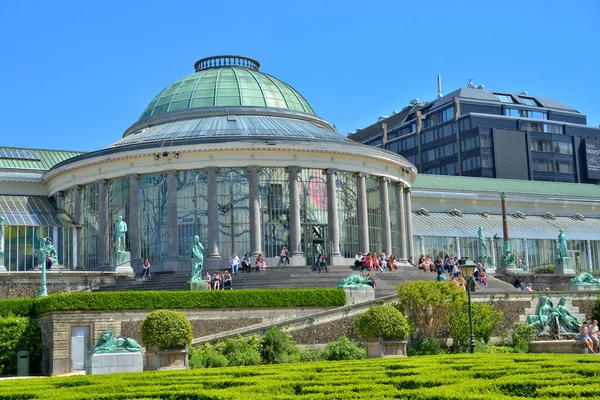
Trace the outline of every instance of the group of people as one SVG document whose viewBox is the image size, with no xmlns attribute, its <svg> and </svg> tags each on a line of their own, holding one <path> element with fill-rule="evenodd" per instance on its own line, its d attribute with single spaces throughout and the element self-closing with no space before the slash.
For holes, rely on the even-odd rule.
<svg viewBox="0 0 600 400">
<path fill-rule="evenodd" d="M 532 283 L 525 283 L 524 278 L 521 276 L 516 276 L 513 285 L 516 289 L 519 289 L 526 292 L 533 292 L 533 290 Z"/>
<path fill-rule="evenodd" d="M 437 272 L 437 275 L 435 279 L 436 282 L 446 281 L 445 273 L 448 273 L 450 281 L 458 287 L 466 289 L 466 280 L 460 266 L 466 262 L 466 257 L 461 257 L 459 261 L 458 257 L 452 257 L 446 254 L 443 261 L 439 255 L 434 263 L 430 263 L 431 257 L 427 256 L 421 255 L 419 262 L 420 268 L 427 272 Z M 479 283 L 484 286 L 488 286 L 487 279 L 487 273 L 484 260 L 480 259 L 476 265 L 473 272 L 473 280 L 476 286 Z"/>
<path fill-rule="evenodd" d="M 234 251 L 229 260 L 230 270 L 231 274 L 237 274 L 240 270 L 240 268 L 242 272 L 251 272 L 253 268 L 255 271 L 264 271 L 266 268 L 266 264 L 262 253 L 259 253 L 256 259 L 253 267 L 250 257 L 247 253 L 240 259 Z"/>
<path fill-rule="evenodd" d="M 228 270 L 225 270 L 222 276 L 218 270 L 211 276 L 207 270 L 205 274 L 204 280 L 207 284 L 208 290 L 233 290 L 232 277 Z"/>
<path fill-rule="evenodd" d="M 363 254 L 362 252 L 358 252 L 355 257 L 354 266 L 362 271 L 368 271 L 372 272 L 377 271 L 381 272 L 386 271 L 396 271 L 396 259 L 394 254 L 387 256 L 384 249 L 378 256 L 375 252 Z"/>
<path fill-rule="evenodd" d="M 584 343 L 585 346 L 593 353 L 600 352 L 600 329 L 598 326 L 598 320 L 594 320 L 590 326 L 587 321 L 583 322 L 579 330 L 580 338 Z M 596 349 L 596 351 L 593 350 Z"/>
</svg>

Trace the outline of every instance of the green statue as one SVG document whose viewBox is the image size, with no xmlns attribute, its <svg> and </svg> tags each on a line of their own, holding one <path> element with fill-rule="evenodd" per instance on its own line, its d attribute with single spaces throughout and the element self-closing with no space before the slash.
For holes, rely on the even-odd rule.
<svg viewBox="0 0 600 400">
<path fill-rule="evenodd" d="M 38 239 L 40 242 L 40 246 L 38 250 L 38 261 L 40 265 L 44 265 L 47 255 L 49 255 L 52 260 L 58 262 L 57 257 L 56 248 L 52 243 L 52 239 L 49 237 L 39 237 Z"/>
<path fill-rule="evenodd" d="M 372 287 L 367 283 L 370 282 L 370 277 L 362 276 L 358 274 L 353 274 L 338 283 L 338 288 L 355 288 Z"/>
<path fill-rule="evenodd" d="M 567 241 L 566 234 L 565 236 L 563 229 L 559 230 L 558 241 L 558 247 L 557 252 L 560 258 L 568 257 Z"/>
<path fill-rule="evenodd" d="M 203 269 L 203 262 L 204 258 L 202 253 L 204 249 L 201 243 L 198 235 L 194 235 L 194 242 L 191 251 L 192 273 L 191 282 L 196 282 L 203 281 L 202 271 Z"/>
<path fill-rule="evenodd" d="M 560 327 L 565 331 L 569 333 L 579 333 L 579 328 L 582 324 L 577 318 L 577 317 L 572 314 L 569 309 L 566 305 L 567 299 L 565 296 L 562 296 L 560 300 L 558 305 L 555 310 L 558 315 Z"/>
<path fill-rule="evenodd" d="M 483 231 L 483 227 L 479 226 L 478 232 L 479 252 L 479 256 L 487 260 L 488 256 L 489 257 L 487 244 L 486 241 Z"/>
<path fill-rule="evenodd" d="M 557 315 L 556 311 L 551 300 L 549 300 L 547 296 L 540 296 L 538 307 L 535 315 L 528 315 L 527 320 L 528 325 L 538 330 L 538 334 L 543 333 L 549 333 L 553 317 Z"/>
<path fill-rule="evenodd" d="M 125 239 L 126 239 L 127 226 L 126 222 L 123 221 L 123 217 L 119 215 L 117 223 L 115 224 L 114 237 L 116 244 L 116 251 L 121 252 L 126 251 L 126 243 Z"/>
<path fill-rule="evenodd" d="M 515 254 L 510 251 L 510 247 L 506 248 L 506 245 L 502 255 L 501 264 L 503 266 L 515 265 Z"/>
<path fill-rule="evenodd" d="M 592 275 L 586 272 L 581 272 L 580 274 L 570 280 L 571 284 L 575 286 L 590 286 L 595 285 L 600 286 L 600 280 L 596 278 Z"/>
<path fill-rule="evenodd" d="M 133 339 L 128 337 L 122 338 L 115 338 L 113 332 L 108 330 L 102 332 L 96 345 L 90 350 L 90 354 L 118 353 L 137 352 L 141 352 L 141 346 Z"/>
</svg>

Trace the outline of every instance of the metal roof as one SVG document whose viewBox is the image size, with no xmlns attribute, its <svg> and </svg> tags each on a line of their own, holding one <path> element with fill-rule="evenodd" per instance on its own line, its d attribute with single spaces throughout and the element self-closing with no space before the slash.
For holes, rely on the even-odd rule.
<svg viewBox="0 0 600 400">
<path fill-rule="evenodd" d="M 600 203 L 600 185 L 587 184 L 520 180 L 489 178 L 437 175 L 419 174 L 412 188 L 419 189 L 464 192 L 488 192 L 499 193 L 503 191 L 507 193 L 516 194 L 527 194 L 553 196 L 566 196 L 573 199 L 584 198 L 592 198 L 596 200 Z"/>
<path fill-rule="evenodd" d="M 292 110 L 314 115 L 313 109 L 299 92 L 281 80 L 252 68 L 237 66 L 224 66 L 199 71 L 189 75 L 173 83 L 161 91 L 150 103 L 141 115 L 140 120 L 163 114 L 189 109 L 212 107 L 235 106 L 268 107 Z"/>
<path fill-rule="evenodd" d="M 461 217 L 457 216 L 452 216 L 446 213 L 431 213 L 424 215 L 413 213 L 413 231 L 415 236 L 477 237 L 478 226 L 482 226 L 484 234 L 489 238 L 496 236 L 503 238 L 502 215 L 491 215 L 484 217 L 479 214 L 465 214 Z M 528 216 L 524 219 L 514 217 L 509 215 L 507 220 L 510 238 L 535 239 L 557 239 L 559 230 L 563 229 L 569 240 L 600 240 L 600 218 L 587 218 L 582 221 L 567 217 L 557 217 L 553 220 L 538 216 Z"/>
<path fill-rule="evenodd" d="M 58 227 L 62 226 L 73 225 L 73 223 L 69 216 L 61 210 L 57 210 L 50 202 L 48 198 L 39 196 L 0 196 L 0 216 L 4 216 L 4 224 L 12 226 L 49 226 Z"/>
<path fill-rule="evenodd" d="M 0 147 L 0 151 L 5 152 L 13 152 L 34 151 L 39 158 L 39 160 L 25 159 L 8 159 L 0 158 L 0 169 L 12 169 L 39 170 L 43 171 L 48 170 L 53 166 L 65 160 L 83 154 L 83 152 L 54 150 L 31 149 L 4 147 Z"/>
<path fill-rule="evenodd" d="M 124 138 L 113 144 L 109 148 L 145 143 L 201 138 L 236 137 L 263 137 L 296 138 L 323 140 L 330 140 L 353 143 L 351 140 L 330 129 L 316 123 L 306 120 L 287 117 L 252 115 L 223 115 L 219 116 L 213 116 L 178 120 L 155 125 L 141 130 Z"/>
</svg>

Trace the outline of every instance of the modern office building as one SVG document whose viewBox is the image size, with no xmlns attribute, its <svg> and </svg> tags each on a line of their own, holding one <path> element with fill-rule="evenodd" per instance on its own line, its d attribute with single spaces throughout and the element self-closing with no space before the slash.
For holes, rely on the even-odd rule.
<svg viewBox="0 0 600 400">
<path fill-rule="evenodd" d="M 385 149 L 400 154 L 418 168 L 419 173 L 530 180 L 598 183 L 600 179 L 600 128 L 586 125 L 586 115 L 557 100 L 526 94 L 484 90 L 482 86 L 475 86 L 470 82 L 467 88 L 459 89 L 430 102 L 411 101 L 410 105 L 390 116 L 380 117 L 376 123 L 348 135 L 353 140 Z"/>
</svg>

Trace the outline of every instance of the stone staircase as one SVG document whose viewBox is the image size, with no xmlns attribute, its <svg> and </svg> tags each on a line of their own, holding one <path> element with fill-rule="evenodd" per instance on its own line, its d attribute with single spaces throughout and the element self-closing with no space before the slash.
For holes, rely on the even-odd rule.
<svg viewBox="0 0 600 400">
<path fill-rule="evenodd" d="M 269 267 L 264 271 L 247 273 L 241 272 L 233 276 L 233 290 L 256 289 L 305 288 L 336 288 L 339 282 L 354 272 L 347 266 L 329 266 L 329 273 L 312 271 L 310 267 L 283 266 L 281 267 Z M 190 280 L 191 271 L 178 271 L 171 273 L 158 273 L 144 279 L 137 277 L 130 281 L 121 281 L 115 284 L 100 287 L 95 291 L 129 291 L 152 290 L 185 290 L 186 282 Z M 436 277 L 434 273 L 427 273 L 412 267 L 403 267 L 394 272 L 373 273 L 376 284 L 376 298 L 379 298 L 396 294 L 395 286 L 401 283 L 417 280 L 432 280 Z M 476 293 L 495 293 L 520 292 L 510 284 L 494 278 L 492 274 L 488 274 L 488 288 L 478 284 Z M 209 271 L 212 275 L 213 271 Z"/>
</svg>

